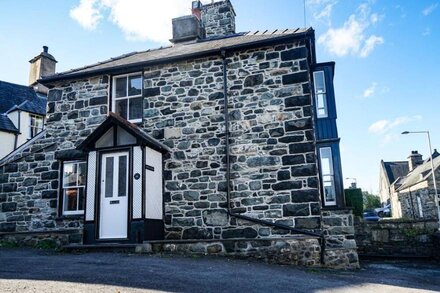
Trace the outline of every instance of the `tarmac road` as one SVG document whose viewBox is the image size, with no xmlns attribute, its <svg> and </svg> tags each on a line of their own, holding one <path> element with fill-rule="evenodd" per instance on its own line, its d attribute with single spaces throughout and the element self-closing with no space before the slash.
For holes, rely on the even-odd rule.
<svg viewBox="0 0 440 293">
<path fill-rule="evenodd" d="M 440 263 L 432 261 L 364 261 L 360 270 L 348 271 L 302 268 L 267 264 L 256 261 L 239 260 L 220 257 L 193 257 L 149 255 L 142 255 L 123 253 L 99 253 L 69 254 L 29 249 L 12 249 L 0 248 L 0 292 L 192 292 L 292 292 L 405 292 L 440 291 Z"/>
</svg>

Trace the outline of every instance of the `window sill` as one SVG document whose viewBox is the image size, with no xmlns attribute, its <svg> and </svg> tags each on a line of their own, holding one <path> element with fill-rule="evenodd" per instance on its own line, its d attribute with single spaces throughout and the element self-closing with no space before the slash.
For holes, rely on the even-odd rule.
<svg viewBox="0 0 440 293">
<path fill-rule="evenodd" d="M 70 220 L 74 219 L 76 220 L 80 220 L 84 219 L 84 214 L 79 214 L 75 215 L 63 215 L 56 218 L 55 220 Z"/>
</svg>

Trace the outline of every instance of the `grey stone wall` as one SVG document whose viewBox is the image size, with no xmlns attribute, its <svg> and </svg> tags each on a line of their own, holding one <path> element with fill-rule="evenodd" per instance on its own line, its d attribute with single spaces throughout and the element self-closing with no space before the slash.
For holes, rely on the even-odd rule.
<svg viewBox="0 0 440 293">
<path fill-rule="evenodd" d="M 231 139 L 232 203 L 234 211 L 253 217 L 312 231 L 321 231 L 321 211 L 318 184 L 308 67 L 306 59 L 308 52 L 302 42 L 237 52 L 227 58 L 228 87 Z M 144 69 L 144 121 L 140 127 L 171 148 L 172 152 L 165 158 L 165 188 L 164 192 L 166 239 L 220 239 L 270 237 L 286 236 L 286 231 L 258 225 L 252 222 L 230 218 L 226 213 L 225 150 L 223 104 L 224 100 L 222 62 L 219 56 Z M 60 218 L 57 212 L 59 180 L 59 165 L 57 154 L 70 152 L 105 119 L 108 109 L 108 77 L 98 77 L 61 84 L 49 92 L 47 134 L 20 155 L 26 155 L 0 169 L 1 206 L 0 221 L 0 232 L 57 230 L 82 227 L 81 219 Z M 352 232 L 349 212 L 322 214 L 330 238 L 335 238 L 334 245 L 351 250 L 353 242 L 348 237 Z M 40 147 L 48 147 L 38 152 Z"/>
<path fill-rule="evenodd" d="M 398 197 L 400 201 L 401 208 L 402 214 L 402 218 L 413 219 L 438 219 L 438 212 L 436 207 L 434 198 L 435 192 L 433 185 L 429 187 L 421 188 L 410 191 L 408 189 L 398 193 Z M 422 211 L 422 217 L 420 213 L 420 209 L 417 198 L 418 196 L 420 199 Z"/>
<path fill-rule="evenodd" d="M 244 213 L 249 216 L 310 230 L 320 230 L 320 209 L 310 93 L 308 68 L 306 60 L 307 50 L 302 44 L 291 44 L 236 53 L 227 59 L 229 65 L 227 69 L 231 139 L 230 143 L 232 166 L 232 202 L 234 211 Z M 220 57 L 152 68 L 145 72 L 144 88 L 146 101 L 144 129 L 172 148 L 171 156 L 165 160 L 165 189 L 166 237 L 170 239 L 263 237 L 278 236 L 287 232 L 228 217 L 226 211 L 225 152 L 222 74 L 222 63 Z"/>
<path fill-rule="evenodd" d="M 202 23 L 205 28 L 206 37 L 225 36 L 226 35 L 235 34 L 236 27 L 235 26 L 235 13 L 232 5 L 229 0 L 224 0 L 226 1 L 215 2 L 211 4 L 207 4 L 202 6 L 201 15 L 202 13 Z"/>
<path fill-rule="evenodd" d="M 322 211 L 322 224 L 323 234 L 325 238 L 325 257 L 324 257 L 326 266 L 336 268 L 334 267 L 345 268 L 355 268 L 359 267 L 359 261 L 357 251 L 357 246 L 354 235 L 354 217 L 351 209 L 328 209 Z"/>
<path fill-rule="evenodd" d="M 59 194 L 60 163 L 56 157 L 61 152 L 69 153 L 99 125 L 105 118 L 108 110 L 107 105 L 107 79 L 93 78 L 89 80 L 77 81 L 62 85 L 55 89 L 50 90 L 48 95 L 46 135 L 9 160 L 10 163 L 0 167 L 0 232 L 46 231 L 64 229 L 76 229 L 82 227 L 82 218 L 70 218 L 59 215 L 57 210 Z"/>
<path fill-rule="evenodd" d="M 205 255 L 230 256 L 260 259 L 270 263 L 316 267 L 321 266 L 320 257 L 321 248 L 318 239 L 310 237 L 298 237 L 294 238 L 263 239 L 249 239 L 212 241 L 184 242 L 150 242 L 139 245 L 135 248 L 137 253 L 170 253 L 190 255 Z"/>
<path fill-rule="evenodd" d="M 416 257 L 440 257 L 438 246 L 438 240 L 434 236 L 438 229 L 438 222 L 431 220 L 385 220 L 377 222 L 369 222 L 357 221 L 355 224 L 356 240 L 358 247 L 358 253 L 363 255 L 376 256 L 393 256 Z"/>
</svg>

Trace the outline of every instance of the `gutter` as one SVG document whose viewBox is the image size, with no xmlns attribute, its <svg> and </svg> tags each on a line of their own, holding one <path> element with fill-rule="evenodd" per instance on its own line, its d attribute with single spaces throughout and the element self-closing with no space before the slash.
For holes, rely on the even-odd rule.
<svg viewBox="0 0 440 293">
<path fill-rule="evenodd" d="M 306 31 L 301 33 L 296 33 L 285 35 L 268 40 L 260 40 L 243 44 L 238 44 L 225 47 L 198 52 L 177 56 L 133 63 L 105 68 L 91 70 L 84 72 L 69 73 L 54 75 L 39 79 L 37 82 L 48 87 L 52 81 L 53 82 L 75 79 L 84 78 L 98 75 L 120 73 L 142 69 L 147 66 L 151 66 L 156 65 L 194 58 L 205 57 L 213 55 L 221 54 L 222 50 L 230 50 L 250 48 L 263 45 L 280 42 L 291 39 L 292 40 L 305 38 L 309 38 L 310 40 L 314 39 L 314 30 L 310 28 Z M 88 68 L 84 68 L 78 70 L 85 70 Z M 96 64 L 97 66 L 101 64 Z"/>
<path fill-rule="evenodd" d="M 269 226 L 277 228 L 282 229 L 295 233 L 317 237 L 319 237 L 319 240 L 321 248 L 320 260 L 321 264 L 325 264 L 324 262 L 325 248 L 325 238 L 323 233 L 317 233 L 291 227 L 287 225 L 281 224 L 259 219 L 254 218 L 233 212 L 231 206 L 231 182 L 230 161 L 229 124 L 228 97 L 227 74 L 227 62 L 226 57 L 227 53 L 225 47 L 221 51 L 222 64 L 223 72 L 223 83 L 224 105 L 225 134 L 225 140 L 226 168 L 226 186 L 227 212 L 229 216 L 263 225 Z"/>
</svg>

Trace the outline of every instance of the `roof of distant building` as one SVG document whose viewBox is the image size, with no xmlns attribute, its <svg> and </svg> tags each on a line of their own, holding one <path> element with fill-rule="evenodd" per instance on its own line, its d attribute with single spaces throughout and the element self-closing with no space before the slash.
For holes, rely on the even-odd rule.
<svg viewBox="0 0 440 293">
<path fill-rule="evenodd" d="M 231 50 L 235 48 L 240 48 L 253 47 L 267 43 L 314 34 L 314 30 L 310 28 L 297 29 L 271 30 L 240 33 L 219 37 L 213 37 L 192 42 L 175 44 L 171 46 L 154 49 L 138 52 L 134 52 L 126 54 L 94 64 L 44 77 L 39 81 L 43 84 L 48 84 L 55 81 L 81 77 L 86 76 L 91 76 L 94 74 L 102 74 L 117 69 L 127 70 L 133 67 L 150 65 L 171 61 L 211 55 L 222 50 Z"/>
<path fill-rule="evenodd" d="M 385 171 L 385 172 L 390 185 L 391 184 L 396 181 L 399 177 L 403 177 L 407 175 L 409 171 L 408 161 L 402 161 L 386 162 L 382 161 L 383 167 Z"/>
<path fill-rule="evenodd" d="M 0 131 L 14 133 L 18 133 L 19 131 L 15 126 L 12 121 L 8 118 L 8 116 L 4 114 L 0 114 Z"/>
<path fill-rule="evenodd" d="M 0 114 L 6 114 L 16 109 L 37 114 L 41 115 L 45 115 L 46 111 L 46 97 L 42 95 L 36 93 L 32 87 L 20 85 L 8 82 L 0 81 Z"/>
<path fill-rule="evenodd" d="M 401 184 L 401 185 L 398 189 L 398 191 L 405 189 L 426 180 L 431 174 L 432 173 L 432 169 L 430 160 L 426 160 L 424 163 L 418 166 L 408 174 L 407 175 L 406 177 L 402 179 Z M 436 170 L 439 168 L 440 164 L 440 158 L 438 155 L 435 157 L 433 157 L 434 169 Z"/>
</svg>

